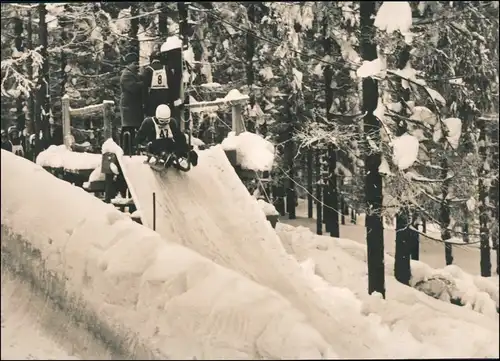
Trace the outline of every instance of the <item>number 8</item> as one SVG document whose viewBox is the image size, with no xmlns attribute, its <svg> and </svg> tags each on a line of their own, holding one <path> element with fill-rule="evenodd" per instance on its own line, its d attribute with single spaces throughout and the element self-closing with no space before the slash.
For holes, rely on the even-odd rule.
<svg viewBox="0 0 500 361">
<path fill-rule="evenodd" d="M 159 85 L 162 84 L 162 75 L 158 75 L 157 78 L 157 82 Z"/>
</svg>

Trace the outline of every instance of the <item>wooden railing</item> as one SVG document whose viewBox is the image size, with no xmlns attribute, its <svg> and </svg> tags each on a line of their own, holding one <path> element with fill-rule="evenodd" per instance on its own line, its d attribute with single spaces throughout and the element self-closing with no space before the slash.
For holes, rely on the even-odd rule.
<svg viewBox="0 0 500 361">
<path fill-rule="evenodd" d="M 98 114 L 102 112 L 103 120 L 103 133 L 104 139 L 112 138 L 112 118 L 111 113 L 114 102 L 110 100 L 105 100 L 100 104 L 91 105 L 80 108 L 70 108 L 70 98 L 66 93 L 62 98 L 62 123 L 64 144 L 69 150 L 76 141 L 71 132 L 71 117 L 73 116 L 86 117 Z"/>
<path fill-rule="evenodd" d="M 232 131 L 235 132 L 235 135 L 238 135 L 245 131 L 245 127 L 242 118 L 242 105 L 248 102 L 248 96 L 242 96 L 241 99 L 237 99 L 231 100 L 220 99 L 212 101 L 202 101 L 186 105 L 190 110 L 194 110 L 205 107 L 210 106 L 220 106 L 225 104 L 230 103 L 232 108 Z"/>
</svg>

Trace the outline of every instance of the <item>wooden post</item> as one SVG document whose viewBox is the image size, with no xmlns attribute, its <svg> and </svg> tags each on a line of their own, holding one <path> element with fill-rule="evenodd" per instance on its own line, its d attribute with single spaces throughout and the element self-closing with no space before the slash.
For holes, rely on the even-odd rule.
<svg viewBox="0 0 500 361">
<path fill-rule="evenodd" d="M 108 140 L 106 139 L 112 138 L 112 117 L 111 115 L 114 102 L 109 100 L 104 100 L 103 103 L 103 133 L 104 141 Z"/>
<path fill-rule="evenodd" d="M 70 104 L 70 98 L 66 93 L 62 98 L 62 119 L 63 137 L 64 143 L 67 149 L 71 150 L 71 146 L 75 141 L 75 140 L 71 133 L 71 127 Z"/>
<path fill-rule="evenodd" d="M 152 202 L 153 202 L 152 207 L 153 205 L 153 229 L 155 232 L 156 228 L 156 196 L 155 192 L 153 192 L 152 197 L 153 197 Z"/>
<path fill-rule="evenodd" d="M 107 203 L 111 203 L 111 200 L 114 196 L 116 192 L 115 191 L 113 182 L 113 178 L 114 178 L 113 174 L 107 173 L 105 175 L 105 197 L 104 202 Z"/>
<path fill-rule="evenodd" d="M 232 105 L 232 130 L 235 134 L 236 136 L 242 133 L 244 130 L 242 119 L 242 107 L 240 103 L 236 103 Z"/>
</svg>

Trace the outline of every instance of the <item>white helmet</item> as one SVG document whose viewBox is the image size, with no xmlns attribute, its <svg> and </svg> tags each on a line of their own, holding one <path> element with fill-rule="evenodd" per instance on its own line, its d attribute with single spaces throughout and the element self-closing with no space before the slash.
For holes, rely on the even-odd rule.
<svg viewBox="0 0 500 361">
<path fill-rule="evenodd" d="M 160 104 L 156 109 L 155 116 L 160 124 L 168 124 L 170 120 L 171 114 L 171 112 L 169 106 L 164 104 Z"/>
</svg>

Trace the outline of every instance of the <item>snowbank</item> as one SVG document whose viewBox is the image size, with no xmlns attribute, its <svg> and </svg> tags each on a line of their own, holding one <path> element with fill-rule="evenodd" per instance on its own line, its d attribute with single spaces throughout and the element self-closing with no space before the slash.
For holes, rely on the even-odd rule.
<svg viewBox="0 0 500 361">
<path fill-rule="evenodd" d="M 14 262 L 54 297 L 81 322 L 101 333 L 101 337 L 126 351 L 130 358 L 141 359 L 155 357 L 177 359 L 242 358 L 316 358 L 336 356 L 316 330 L 307 324 L 304 316 L 279 294 L 218 265 L 179 245 L 161 239 L 158 234 L 133 222 L 130 218 L 82 190 L 54 177 L 35 164 L 1 150 L 1 172 L 10 176 L 1 178 L 2 196 L 1 210 L 2 252 L 11 253 L 9 259 Z M 53 212 L 46 212 L 49 204 Z"/>
<path fill-rule="evenodd" d="M 224 139 L 221 145 L 225 151 L 232 150 L 237 150 L 237 163 L 244 169 L 259 171 L 271 171 L 274 161 L 274 145 L 257 134 L 249 132 L 244 132 L 235 137 L 235 132 L 230 132 L 227 138 Z"/>
<path fill-rule="evenodd" d="M 365 310 L 365 303 L 345 285 L 334 287 L 318 278 L 311 280 L 311 276 L 302 268 L 293 255 L 289 254 L 253 196 L 249 193 L 231 166 L 221 147 L 215 146 L 200 153 L 200 164 L 187 173 L 171 172 L 159 181 L 139 159 L 125 157 L 123 163 L 128 172 L 135 175 L 133 182 L 142 201 L 150 203 L 152 189 L 169 189 L 155 198 L 162 210 L 161 218 L 166 220 L 156 225 L 157 232 L 167 239 L 180 243 L 221 265 L 231 269 L 259 283 L 277 291 L 308 317 L 311 324 L 342 358 L 403 358 L 447 356 L 453 352 L 441 349 L 442 344 L 431 348 L 423 341 L 417 340 L 403 325 L 394 329 Z M 363 264 L 360 272 L 354 272 L 348 284 L 356 283 L 366 294 L 366 268 Z M 334 252 L 325 254 L 327 266 L 338 267 Z M 147 224 L 152 220 L 152 207 L 144 207 L 141 212 Z M 335 273 L 350 275 L 351 264 L 345 263 L 340 270 L 335 269 Z M 365 257 L 365 248 L 361 247 L 359 257 Z M 413 290 L 426 300 L 430 298 L 424 294 Z M 449 305 L 433 299 L 438 304 Z M 481 317 L 478 312 L 473 315 Z"/>
<path fill-rule="evenodd" d="M 264 212 L 266 216 L 274 216 L 279 215 L 279 213 L 273 205 L 261 199 L 257 199 L 258 202 Z"/>
<path fill-rule="evenodd" d="M 46 150 L 41 152 L 36 159 L 36 164 L 37 164 L 43 167 L 62 168 L 69 170 L 88 170 L 97 168 L 101 163 L 101 155 L 90 153 L 79 153 L 68 150 L 65 145 L 61 145 L 57 146 L 53 145 Z"/>
<path fill-rule="evenodd" d="M 102 154 L 109 153 L 114 153 L 117 157 L 122 156 L 123 156 L 124 153 L 122 149 L 112 138 L 108 138 L 103 144 L 101 150 Z"/>
<path fill-rule="evenodd" d="M 499 337 L 498 315 L 485 315 L 472 311 L 466 307 L 460 307 L 434 299 L 413 288 L 402 285 L 392 276 L 394 259 L 386 254 L 386 285 L 387 291 L 386 300 L 367 295 L 366 247 L 350 240 L 315 235 L 304 227 L 294 227 L 280 223 L 275 227 L 287 252 L 295 257 L 309 273 L 317 288 L 332 293 L 343 294 L 345 298 L 343 313 L 356 318 L 366 315 L 370 318 L 371 324 L 360 331 L 359 337 L 366 341 L 368 332 L 378 335 L 381 348 L 385 347 L 393 352 L 391 357 L 408 357 L 412 358 L 427 357 L 499 357 Z M 412 265 L 416 277 L 421 269 Z M 482 285 L 480 289 L 485 291 L 492 285 Z M 328 291 L 324 281 L 334 286 Z M 404 350 L 399 346 L 404 343 Z M 374 355 L 379 351 L 374 349 Z"/>
<path fill-rule="evenodd" d="M 51 335 L 44 328 L 42 322 L 47 322 L 47 314 L 55 315 L 48 308 L 46 302 L 32 292 L 30 292 L 29 286 L 25 283 L 20 282 L 10 274 L 4 271 L 2 265 L 1 284 L 1 346 L 1 359 L 4 360 L 48 360 L 52 359 L 69 360 L 77 360 L 79 359 L 63 348 L 50 337 Z"/>
<path fill-rule="evenodd" d="M 499 286 L 490 279 L 478 276 L 473 276 L 468 274 L 455 265 L 449 265 L 442 269 L 433 269 L 424 263 L 417 261 L 412 261 L 411 269 L 412 273 L 411 285 L 417 289 L 435 298 L 448 302 L 458 302 L 465 307 L 492 317 L 497 317 L 497 310 L 499 306 Z"/>
<path fill-rule="evenodd" d="M 102 173 L 102 169 L 101 164 L 96 168 L 95 168 L 89 176 L 88 182 L 85 183 L 88 183 L 100 181 L 104 181 L 105 179 L 105 175 L 106 174 Z"/>
</svg>

